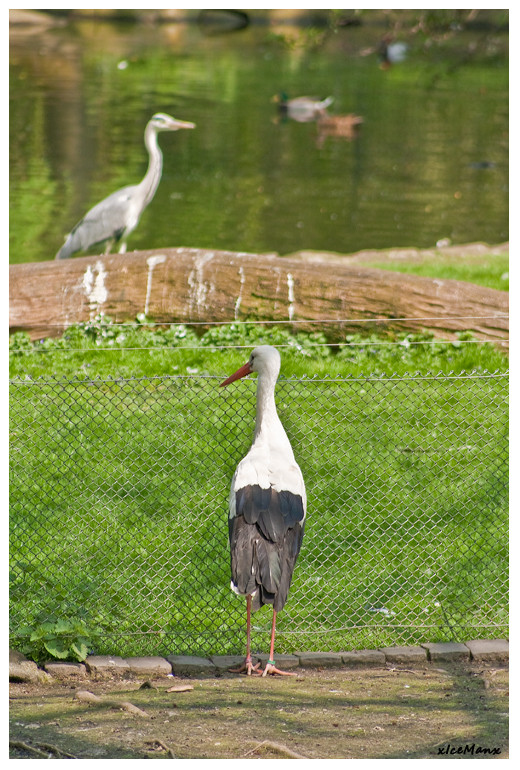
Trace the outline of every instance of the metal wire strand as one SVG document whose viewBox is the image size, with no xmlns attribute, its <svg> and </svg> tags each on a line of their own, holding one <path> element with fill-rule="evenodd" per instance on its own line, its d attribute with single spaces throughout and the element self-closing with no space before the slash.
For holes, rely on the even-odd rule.
<svg viewBox="0 0 520 770">
<path fill-rule="evenodd" d="M 498 345 L 508 345 L 510 340 L 499 340 L 491 338 L 470 340 L 444 340 L 440 339 L 416 341 L 410 341 L 406 339 L 401 341 L 374 341 L 368 340 L 357 342 L 306 342 L 304 346 L 297 343 L 276 343 L 277 348 L 290 348 L 298 350 L 307 348 L 328 347 L 334 348 L 343 347 L 356 347 L 389 346 L 408 348 L 409 346 L 432 345 L 453 345 L 457 347 L 462 344 L 483 344 L 490 343 Z M 142 347 L 125 347 L 121 346 L 105 347 L 98 346 L 90 348 L 69 348 L 58 346 L 50 348 L 34 348 L 29 351 L 11 351 L 17 354 L 79 352 L 85 353 L 98 352 L 107 352 L 167 351 L 174 353 L 188 350 L 211 351 L 234 349 L 251 349 L 252 343 L 245 345 L 212 345 L 184 346 L 171 346 L 166 345 Z"/>
<path fill-rule="evenodd" d="M 211 326 L 234 325 L 269 325 L 326 324 L 377 323 L 391 323 L 397 321 L 438 321 L 503 319 L 507 319 L 509 314 L 496 313 L 488 315 L 449 316 L 433 317 L 426 316 L 422 317 L 391 317 L 332 319 L 297 319 L 263 320 L 243 320 L 235 319 L 223 321 L 196 321 L 174 322 L 162 322 L 148 321 L 144 317 L 142 321 L 121 322 L 113 321 L 118 326 L 129 326 L 137 328 L 159 326 Z M 67 325 L 58 323 L 48 323 L 45 327 L 67 328 Z M 97 323 L 94 321 L 85 323 Z"/>
</svg>

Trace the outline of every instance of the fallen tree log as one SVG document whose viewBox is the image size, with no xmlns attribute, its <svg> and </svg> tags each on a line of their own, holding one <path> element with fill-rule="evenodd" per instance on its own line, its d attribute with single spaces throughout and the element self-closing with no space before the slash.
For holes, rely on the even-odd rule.
<svg viewBox="0 0 520 770">
<path fill-rule="evenodd" d="M 441 338 L 454 338 L 458 331 L 470 330 L 478 337 L 500 341 L 508 338 L 508 293 L 459 281 L 430 279 L 351 264 L 323 261 L 318 264 L 284 257 L 189 248 L 177 248 L 116 255 L 106 255 L 10 266 L 10 331 L 27 331 L 32 339 L 58 335 L 71 324 L 88 321 L 102 313 L 117 322 L 132 321 L 140 314 L 157 323 L 207 323 L 240 320 L 299 322 L 296 329 L 310 331 L 323 330 L 331 341 L 360 330 L 382 333 L 389 331 L 419 332 L 428 328 Z M 330 322 L 323 326 L 311 322 L 322 320 Z"/>
</svg>

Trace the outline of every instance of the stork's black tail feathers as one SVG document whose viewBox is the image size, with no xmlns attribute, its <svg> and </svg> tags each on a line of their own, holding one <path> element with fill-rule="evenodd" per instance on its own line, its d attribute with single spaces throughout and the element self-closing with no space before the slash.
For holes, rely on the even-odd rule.
<svg viewBox="0 0 520 770">
<path fill-rule="evenodd" d="M 271 604 L 278 613 L 286 602 L 294 568 L 302 543 L 304 528 L 304 510 L 301 496 L 287 491 L 278 492 L 272 488 L 263 489 L 257 485 L 251 485 L 236 491 L 236 514 L 229 519 L 232 582 L 240 594 L 253 594 L 252 609 L 256 610 L 265 604 Z"/>
</svg>

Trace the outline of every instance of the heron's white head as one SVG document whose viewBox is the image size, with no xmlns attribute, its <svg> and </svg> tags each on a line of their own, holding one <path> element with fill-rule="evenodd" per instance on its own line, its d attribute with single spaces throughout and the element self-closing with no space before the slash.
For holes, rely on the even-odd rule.
<svg viewBox="0 0 520 770">
<path fill-rule="evenodd" d="M 275 382 L 280 371 L 281 359 L 280 354 L 275 347 L 268 345 L 263 345 L 257 347 L 253 350 L 247 363 L 241 367 L 233 374 L 220 384 L 225 386 L 251 373 L 256 372 L 261 376 L 265 374 L 269 375 Z"/>
<path fill-rule="evenodd" d="M 192 129 L 197 126 L 193 123 L 176 119 L 165 113 L 156 113 L 150 120 L 148 125 L 153 128 L 156 132 L 165 131 L 175 131 L 181 129 Z"/>
</svg>

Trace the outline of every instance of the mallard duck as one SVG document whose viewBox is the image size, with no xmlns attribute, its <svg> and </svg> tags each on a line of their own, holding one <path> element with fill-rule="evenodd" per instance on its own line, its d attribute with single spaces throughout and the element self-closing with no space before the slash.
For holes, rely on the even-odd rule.
<svg viewBox="0 0 520 770">
<path fill-rule="evenodd" d="M 332 97 L 321 100 L 311 97 L 303 96 L 290 99 L 284 92 L 273 97 L 273 101 L 278 104 L 280 114 L 298 122 L 311 122 L 316 120 L 326 114 L 327 109 L 333 101 Z"/>
<path fill-rule="evenodd" d="M 390 68 L 393 64 L 402 62 L 406 59 L 408 48 L 407 44 L 399 41 L 393 41 L 392 35 L 386 35 L 380 42 L 377 51 L 381 69 L 386 70 Z"/>
</svg>

